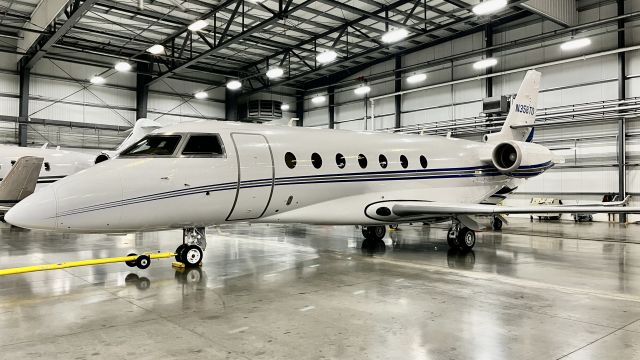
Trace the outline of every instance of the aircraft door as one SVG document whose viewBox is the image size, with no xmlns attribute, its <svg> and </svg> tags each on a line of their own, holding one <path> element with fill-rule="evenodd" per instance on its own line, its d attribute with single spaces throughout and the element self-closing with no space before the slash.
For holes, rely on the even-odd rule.
<svg viewBox="0 0 640 360">
<path fill-rule="evenodd" d="M 270 146 L 267 140 L 264 136 L 256 134 L 234 133 L 231 135 L 236 153 L 238 166 L 238 186 L 234 205 L 227 219 L 228 221 L 235 220 L 247 220 L 259 218 L 264 214 L 270 201 L 273 192 L 274 170 L 273 158 Z"/>
</svg>

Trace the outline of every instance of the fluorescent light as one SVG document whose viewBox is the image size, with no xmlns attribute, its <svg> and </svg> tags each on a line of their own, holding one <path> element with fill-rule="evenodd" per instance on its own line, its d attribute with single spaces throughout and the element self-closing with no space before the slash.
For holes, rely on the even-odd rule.
<svg viewBox="0 0 640 360">
<path fill-rule="evenodd" d="M 289 104 L 283 103 L 280 108 L 281 108 L 282 111 L 288 111 L 290 108 Z"/>
<path fill-rule="evenodd" d="M 205 99 L 209 96 L 208 95 L 205 91 L 199 91 L 194 94 L 194 97 L 197 99 Z"/>
<path fill-rule="evenodd" d="M 387 32 L 382 36 L 381 40 L 386 43 L 394 43 L 399 41 L 407 37 L 409 33 L 406 29 L 402 28 L 398 28 L 398 29 L 391 30 Z"/>
<path fill-rule="evenodd" d="M 164 52 L 164 46 L 160 44 L 155 44 L 147 49 L 148 52 L 155 55 L 159 54 L 163 52 Z"/>
<path fill-rule="evenodd" d="M 580 38 L 578 39 L 573 39 L 562 44 L 561 45 L 561 49 L 565 51 L 577 50 L 578 49 L 591 45 L 591 39 L 589 38 Z"/>
<path fill-rule="evenodd" d="M 503 9 L 507 6 L 507 0 L 487 0 L 473 7 L 472 11 L 477 15 L 486 15 L 494 13 L 499 11 Z"/>
<path fill-rule="evenodd" d="M 315 104 L 319 104 L 323 103 L 326 99 L 326 97 L 322 95 L 316 95 L 310 100 Z"/>
<path fill-rule="evenodd" d="M 427 74 L 425 73 L 419 73 L 410 76 L 406 79 L 407 83 L 412 84 L 418 83 L 426 80 L 427 78 Z"/>
<path fill-rule="evenodd" d="M 91 78 L 90 81 L 93 84 L 104 84 L 106 81 L 104 77 L 96 75 Z"/>
<path fill-rule="evenodd" d="M 197 20 L 188 26 L 188 29 L 191 31 L 198 31 L 203 29 L 208 26 L 208 22 L 204 20 Z"/>
<path fill-rule="evenodd" d="M 132 66 L 127 62 L 122 61 L 115 64 L 115 70 L 117 70 L 119 72 L 127 72 L 131 70 Z"/>
<path fill-rule="evenodd" d="M 473 68 L 477 70 L 479 70 L 495 66 L 498 62 L 498 60 L 494 58 L 490 58 L 482 60 L 481 60 L 473 64 Z"/>
<path fill-rule="evenodd" d="M 370 92 L 371 88 L 365 84 L 362 84 L 362 85 L 355 89 L 354 88 L 354 93 L 358 95 L 362 95 L 366 94 Z"/>
<path fill-rule="evenodd" d="M 242 87 L 242 83 L 238 80 L 234 79 L 227 82 L 226 87 L 231 90 L 236 90 L 241 88 Z"/>
<path fill-rule="evenodd" d="M 333 61 L 337 58 L 337 54 L 335 51 L 331 50 L 325 50 L 327 51 L 320 52 L 316 57 L 316 59 L 319 63 L 324 64 L 329 63 Z"/>
<path fill-rule="evenodd" d="M 266 76 L 271 79 L 278 78 L 282 76 L 284 72 L 283 69 L 282 69 L 278 67 L 272 67 L 266 72 Z"/>
</svg>

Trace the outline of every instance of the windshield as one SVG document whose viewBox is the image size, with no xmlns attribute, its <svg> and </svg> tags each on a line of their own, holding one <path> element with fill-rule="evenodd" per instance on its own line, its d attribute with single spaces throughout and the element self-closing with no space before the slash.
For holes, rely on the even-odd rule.
<svg viewBox="0 0 640 360">
<path fill-rule="evenodd" d="M 120 156 L 171 156 L 174 152 L 181 138 L 179 135 L 149 135 L 136 143 L 121 153 Z"/>
</svg>

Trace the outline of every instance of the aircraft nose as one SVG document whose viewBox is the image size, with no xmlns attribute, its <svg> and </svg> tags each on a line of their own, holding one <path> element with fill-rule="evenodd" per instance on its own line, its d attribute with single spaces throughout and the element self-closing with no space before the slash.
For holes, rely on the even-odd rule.
<svg viewBox="0 0 640 360">
<path fill-rule="evenodd" d="M 5 221 L 15 226 L 31 229 L 54 230 L 57 228 L 57 201 L 55 191 L 52 185 L 48 187 L 40 190 L 29 196 L 12 207 L 5 215 Z"/>
</svg>

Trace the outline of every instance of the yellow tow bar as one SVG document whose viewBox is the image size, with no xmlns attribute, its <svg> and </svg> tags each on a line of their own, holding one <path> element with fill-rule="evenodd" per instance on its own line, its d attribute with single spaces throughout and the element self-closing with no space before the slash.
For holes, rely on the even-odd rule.
<svg viewBox="0 0 640 360">
<path fill-rule="evenodd" d="M 29 266 L 5 269 L 0 270 L 0 276 L 11 275 L 32 272 L 63 269 L 75 267 L 105 264 L 123 262 L 132 267 L 137 266 L 141 268 L 145 268 L 149 266 L 149 260 L 154 259 L 160 259 L 174 257 L 176 253 L 170 252 L 157 253 L 146 253 L 139 255 L 133 255 L 118 257 L 93 259 L 60 263 Z M 138 265 L 142 263 L 142 267 Z"/>
</svg>

